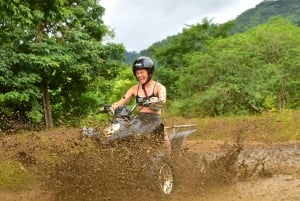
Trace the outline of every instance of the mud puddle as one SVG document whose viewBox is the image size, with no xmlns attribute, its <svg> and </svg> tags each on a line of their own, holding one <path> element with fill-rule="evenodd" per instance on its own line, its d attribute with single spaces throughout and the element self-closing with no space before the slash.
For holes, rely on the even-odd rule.
<svg viewBox="0 0 300 201">
<path fill-rule="evenodd" d="M 0 191 L 0 201 L 30 201 L 34 200 L 51 201 L 71 200 L 76 201 L 100 201 L 104 200 L 117 201 L 135 201 L 139 200 L 150 201 L 159 200 L 182 201 L 276 201 L 300 201 L 300 143 L 272 144 L 264 144 L 252 143 L 244 144 L 242 149 L 234 145 L 227 145 L 223 142 L 217 141 L 199 141 L 187 140 L 186 144 L 189 149 L 184 149 L 182 154 L 175 162 L 176 179 L 175 192 L 169 196 L 159 196 L 144 182 L 142 173 L 145 160 L 145 152 L 141 152 L 139 147 L 133 153 L 124 148 L 115 150 L 109 149 L 99 149 L 87 141 L 78 139 L 75 134 L 64 135 L 51 133 L 51 137 L 47 138 L 51 146 L 42 146 L 37 136 L 29 136 L 26 142 L 18 142 L 14 139 L 2 141 L 2 157 L 9 153 L 19 156 L 20 150 L 36 159 L 37 162 L 28 164 L 28 168 L 35 168 L 42 177 L 44 183 L 19 191 Z M 51 156 L 55 153 L 63 159 L 58 163 L 42 163 L 38 153 Z M 206 160 L 202 161 L 204 155 Z M 67 138 L 62 141 L 62 137 Z M 60 144 L 58 142 L 65 142 Z"/>
<path fill-rule="evenodd" d="M 300 201 L 300 143 L 272 144 L 263 145 L 261 144 L 245 144 L 236 158 L 229 151 L 225 154 L 220 147 L 221 143 L 208 142 L 208 144 L 204 143 L 210 148 L 200 150 L 207 158 L 209 162 L 216 165 L 209 167 L 209 176 L 207 173 L 204 178 L 196 178 L 192 174 L 189 183 L 194 182 L 195 185 L 192 186 L 187 183 L 181 189 L 175 193 L 171 200 L 210 201 L 247 201 L 251 200 L 256 201 Z M 236 159 L 234 164 L 231 164 L 232 169 L 230 168 L 230 161 L 235 161 L 231 159 Z M 228 166 L 218 168 L 218 165 L 227 164 Z M 190 150 L 196 150 L 192 142 Z M 232 172 L 232 176 L 227 174 Z"/>
<path fill-rule="evenodd" d="M 237 183 L 225 186 L 211 186 L 204 191 L 200 192 L 195 191 L 189 192 L 193 189 L 186 190 L 185 192 L 179 192 L 175 193 L 171 200 L 184 201 L 182 200 L 197 201 L 260 201 L 300 201 L 300 180 L 290 175 L 275 175 L 269 178 L 261 178 Z"/>
</svg>

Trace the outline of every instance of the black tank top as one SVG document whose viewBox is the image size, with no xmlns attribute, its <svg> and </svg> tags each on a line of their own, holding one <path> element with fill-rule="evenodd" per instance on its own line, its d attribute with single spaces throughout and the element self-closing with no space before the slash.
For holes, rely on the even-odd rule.
<svg viewBox="0 0 300 201">
<path fill-rule="evenodd" d="M 158 82 L 155 82 L 152 93 L 150 96 L 147 96 L 145 93 L 146 97 L 140 97 L 138 94 L 139 89 L 140 85 L 138 85 L 136 99 L 136 103 L 137 105 L 142 106 L 145 101 L 149 101 L 151 99 L 149 98 L 156 97 L 157 97 L 154 92 L 155 91 L 156 83 Z"/>
</svg>

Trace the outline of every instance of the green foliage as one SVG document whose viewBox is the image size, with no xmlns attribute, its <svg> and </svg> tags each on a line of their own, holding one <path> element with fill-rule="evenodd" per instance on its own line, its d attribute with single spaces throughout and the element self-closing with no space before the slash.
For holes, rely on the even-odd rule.
<svg viewBox="0 0 300 201">
<path fill-rule="evenodd" d="M 30 0 L 8 2 L 0 0 L 0 107 L 0 129 L 12 127 L 10 121 L 39 124 L 45 120 L 43 113 L 46 108 L 51 108 L 55 124 L 66 123 L 75 125 L 87 115 L 92 121 L 97 110 L 103 103 L 111 103 L 121 98 L 127 89 L 137 82 L 128 66 L 139 54 L 135 52 L 126 54 L 131 61 L 125 60 L 125 47 L 121 44 L 103 43 L 103 39 L 114 34 L 101 20 L 105 9 L 95 0 L 76 0 L 71 3 L 67 0 L 45 1 L 34 2 Z M 300 37 L 299 28 L 292 24 L 299 24 L 299 0 L 279 0 L 277 1 L 264 1 L 254 9 L 251 9 L 233 21 L 222 24 L 214 24 L 211 20 L 203 19 L 202 23 L 187 26 L 178 34 L 156 43 L 139 53 L 153 58 L 156 66 L 155 79 L 167 87 L 170 113 L 188 116 L 208 116 L 253 114 L 267 110 L 299 109 L 300 73 Z M 280 13 L 284 18 L 269 18 Z M 249 30 L 240 34 L 230 35 L 244 30 Z M 50 106 L 47 101 L 45 97 L 50 97 Z M 269 20 L 265 25 L 255 26 Z"/>
<path fill-rule="evenodd" d="M 176 95 L 178 92 L 178 90 L 175 84 L 175 83 L 179 78 L 179 77 L 178 73 L 175 73 L 174 69 L 162 67 L 155 72 L 155 76 L 154 79 L 155 79 L 159 82 L 165 85 L 167 89 L 167 99 L 172 100 L 176 98 L 177 97 Z"/>
<path fill-rule="evenodd" d="M 296 103 L 292 100 L 298 99 L 299 89 L 299 83 L 297 77 L 300 77 L 298 57 L 299 53 L 300 38 L 299 29 L 281 18 L 274 18 L 269 23 L 260 26 L 243 34 L 236 35 L 223 39 L 213 40 L 207 47 L 207 51 L 185 55 L 185 60 L 188 66 L 180 71 L 182 75 L 176 83 L 181 97 L 181 104 L 176 103 L 177 110 L 184 114 L 188 113 L 199 116 L 211 116 L 256 113 L 268 108 L 272 105 L 277 105 L 277 109 L 291 108 Z M 277 103 L 272 103 L 270 97 L 276 97 Z M 191 106 L 191 111 L 186 111 L 186 105 Z"/>
<path fill-rule="evenodd" d="M 174 82 L 184 75 L 181 70 L 185 68 L 188 64 L 184 58 L 186 54 L 197 52 L 202 52 L 206 50 L 206 48 L 210 41 L 216 38 L 223 38 L 227 37 L 230 32 L 231 28 L 233 24 L 231 21 L 220 25 L 212 23 L 213 22 L 204 18 L 201 24 L 192 25 L 187 27 L 183 29 L 182 33 L 180 33 L 175 36 L 169 37 L 164 41 L 155 44 L 149 48 L 150 53 L 155 59 L 158 64 L 158 71 L 156 74 L 156 78 L 166 85 L 168 92 L 168 97 L 172 99 L 178 97 L 178 92 L 177 87 Z"/>
<path fill-rule="evenodd" d="M 154 46 L 150 47 L 149 49 L 156 60 L 160 66 L 165 66 L 174 69 L 181 68 L 186 66 L 182 58 L 186 54 L 192 52 L 196 52 L 203 51 L 210 40 L 216 38 L 222 38 L 228 35 L 232 25 L 232 22 L 229 22 L 222 25 L 213 24 L 211 20 L 203 19 L 203 23 L 189 26 L 183 29 L 182 33 L 172 37 L 170 37 L 163 43 L 165 44 L 158 47 Z"/>
<path fill-rule="evenodd" d="M 26 114 L 27 118 L 31 120 L 32 122 L 37 123 L 41 123 L 43 119 L 43 114 L 41 113 L 41 109 L 34 109 L 36 108 L 33 109 Z"/>
<path fill-rule="evenodd" d="M 266 86 L 271 96 L 276 97 L 277 105 L 277 109 L 296 108 L 298 104 L 296 102 L 299 96 L 299 88 L 300 84 L 299 80 L 300 72 L 299 68 L 300 62 L 299 57 L 300 33 L 300 29 L 294 26 L 287 21 L 280 18 L 274 18 L 270 20 L 269 24 L 259 26 L 253 34 L 253 42 L 257 47 L 253 48 L 259 58 L 265 62 Z"/>
<path fill-rule="evenodd" d="M 91 108 L 95 100 L 90 96 L 84 95 L 90 91 L 89 87 L 91 82 L 100 76 L 105 77 L 107 81 L 116 76 L 122 60 L 124 59 L 124 46 L 110 43 L 104 45 L 102 41 L 104 37 L 114 34 L 102 22 L 102 16 L 104 12 L 104 8 L 99 5 L 98 1 L 94 0 L 89 1 L 77 0 L 71 3 L 65 0 L 46 2 L 34 2 L 27 0 L 21 2 L 17 1 L 4 2 L 0 1 L 0 27 L 1 48 L 0 53 L 0 91 L 1 95 L 0 104 L 5 107 L 11 107 L 13 112 L 19 112 L 24 118 L 36 122 L 41 121 L 42 102 L 42 98 L 45 99 L 48 94 L 51 99 L 50 104 L 46 107 L 54 109 L 55 122 L 73 116 L 80 116 L 86 114 Z"/>
<path fill-rule="evenodd" d="M 235 21 L 235 24 L 233 29 L 233 33 L 240 33 L 245 31 L 250 28 L 252 28 L 261 24 L 265 23 L 271 18 L 275 16 L 280 16 L 286 19 L 296 25 L 300 26 L 300 1 L 298 0 L 276 0 L 272 1 L 264 1 L 259 4 L 254 8 L 248 10 L 237 17 Z"/>
<path fill-rule="evenodd" d="M 112 91 L 111 90 L 112 94 L 111 97 L 109 99 L 109 103 L 113 103 L 113 102 L 117 101 L 122 98 L 126 91 L 135 84 L 137 83 L 137 82 L 132 72 L 131 68 L 126 68 L 122 70 L 113 82 Z"/>
</svg>

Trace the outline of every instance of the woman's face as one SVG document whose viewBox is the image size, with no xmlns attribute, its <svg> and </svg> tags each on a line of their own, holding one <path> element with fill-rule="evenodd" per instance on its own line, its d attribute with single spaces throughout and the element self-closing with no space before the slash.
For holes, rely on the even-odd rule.
<svg viewBox="0 0 300 201">
<path fill-rule="evenodd" d="M 142 84 L 146 83 L 148 79 L 148 71 L 145 69 L 140 69 L 136 71 L 136 77 L 138 81 Z"/>
</svg>

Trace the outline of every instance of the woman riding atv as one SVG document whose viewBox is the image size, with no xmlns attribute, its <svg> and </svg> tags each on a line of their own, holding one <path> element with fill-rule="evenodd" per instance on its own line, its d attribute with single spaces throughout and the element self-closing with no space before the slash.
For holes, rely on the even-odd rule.
<svg viewBox="0 0 300 201">
<path fill-rule="evenodd" d="M 166 101 L 166 87 L 160 83 L 157 82 L 151 79 L 155 70 L 153 61 L 148 57 L 142 56 L 135 60 L 132 66 L 132 70 L 134 75 L 139 83 L 131 87 L 120 100 L 112 104 L 113 109 L 117 109 L 118 107 L 126 105 L 131 99 L 131 98 L 135 97 L 139 113 L 136 117 L 136 121 L 140 123 L 139 128 L 139 132 L 144 133 L 149 133 L 153 132 L 160 127 L 163 127 L 163 123 L 161 117 L 161 110 L 162 106 Z M 171 149 L 170 141 L 167 133 L 164 129 L 164 144 L 169 152 Z"/>
</svg>

